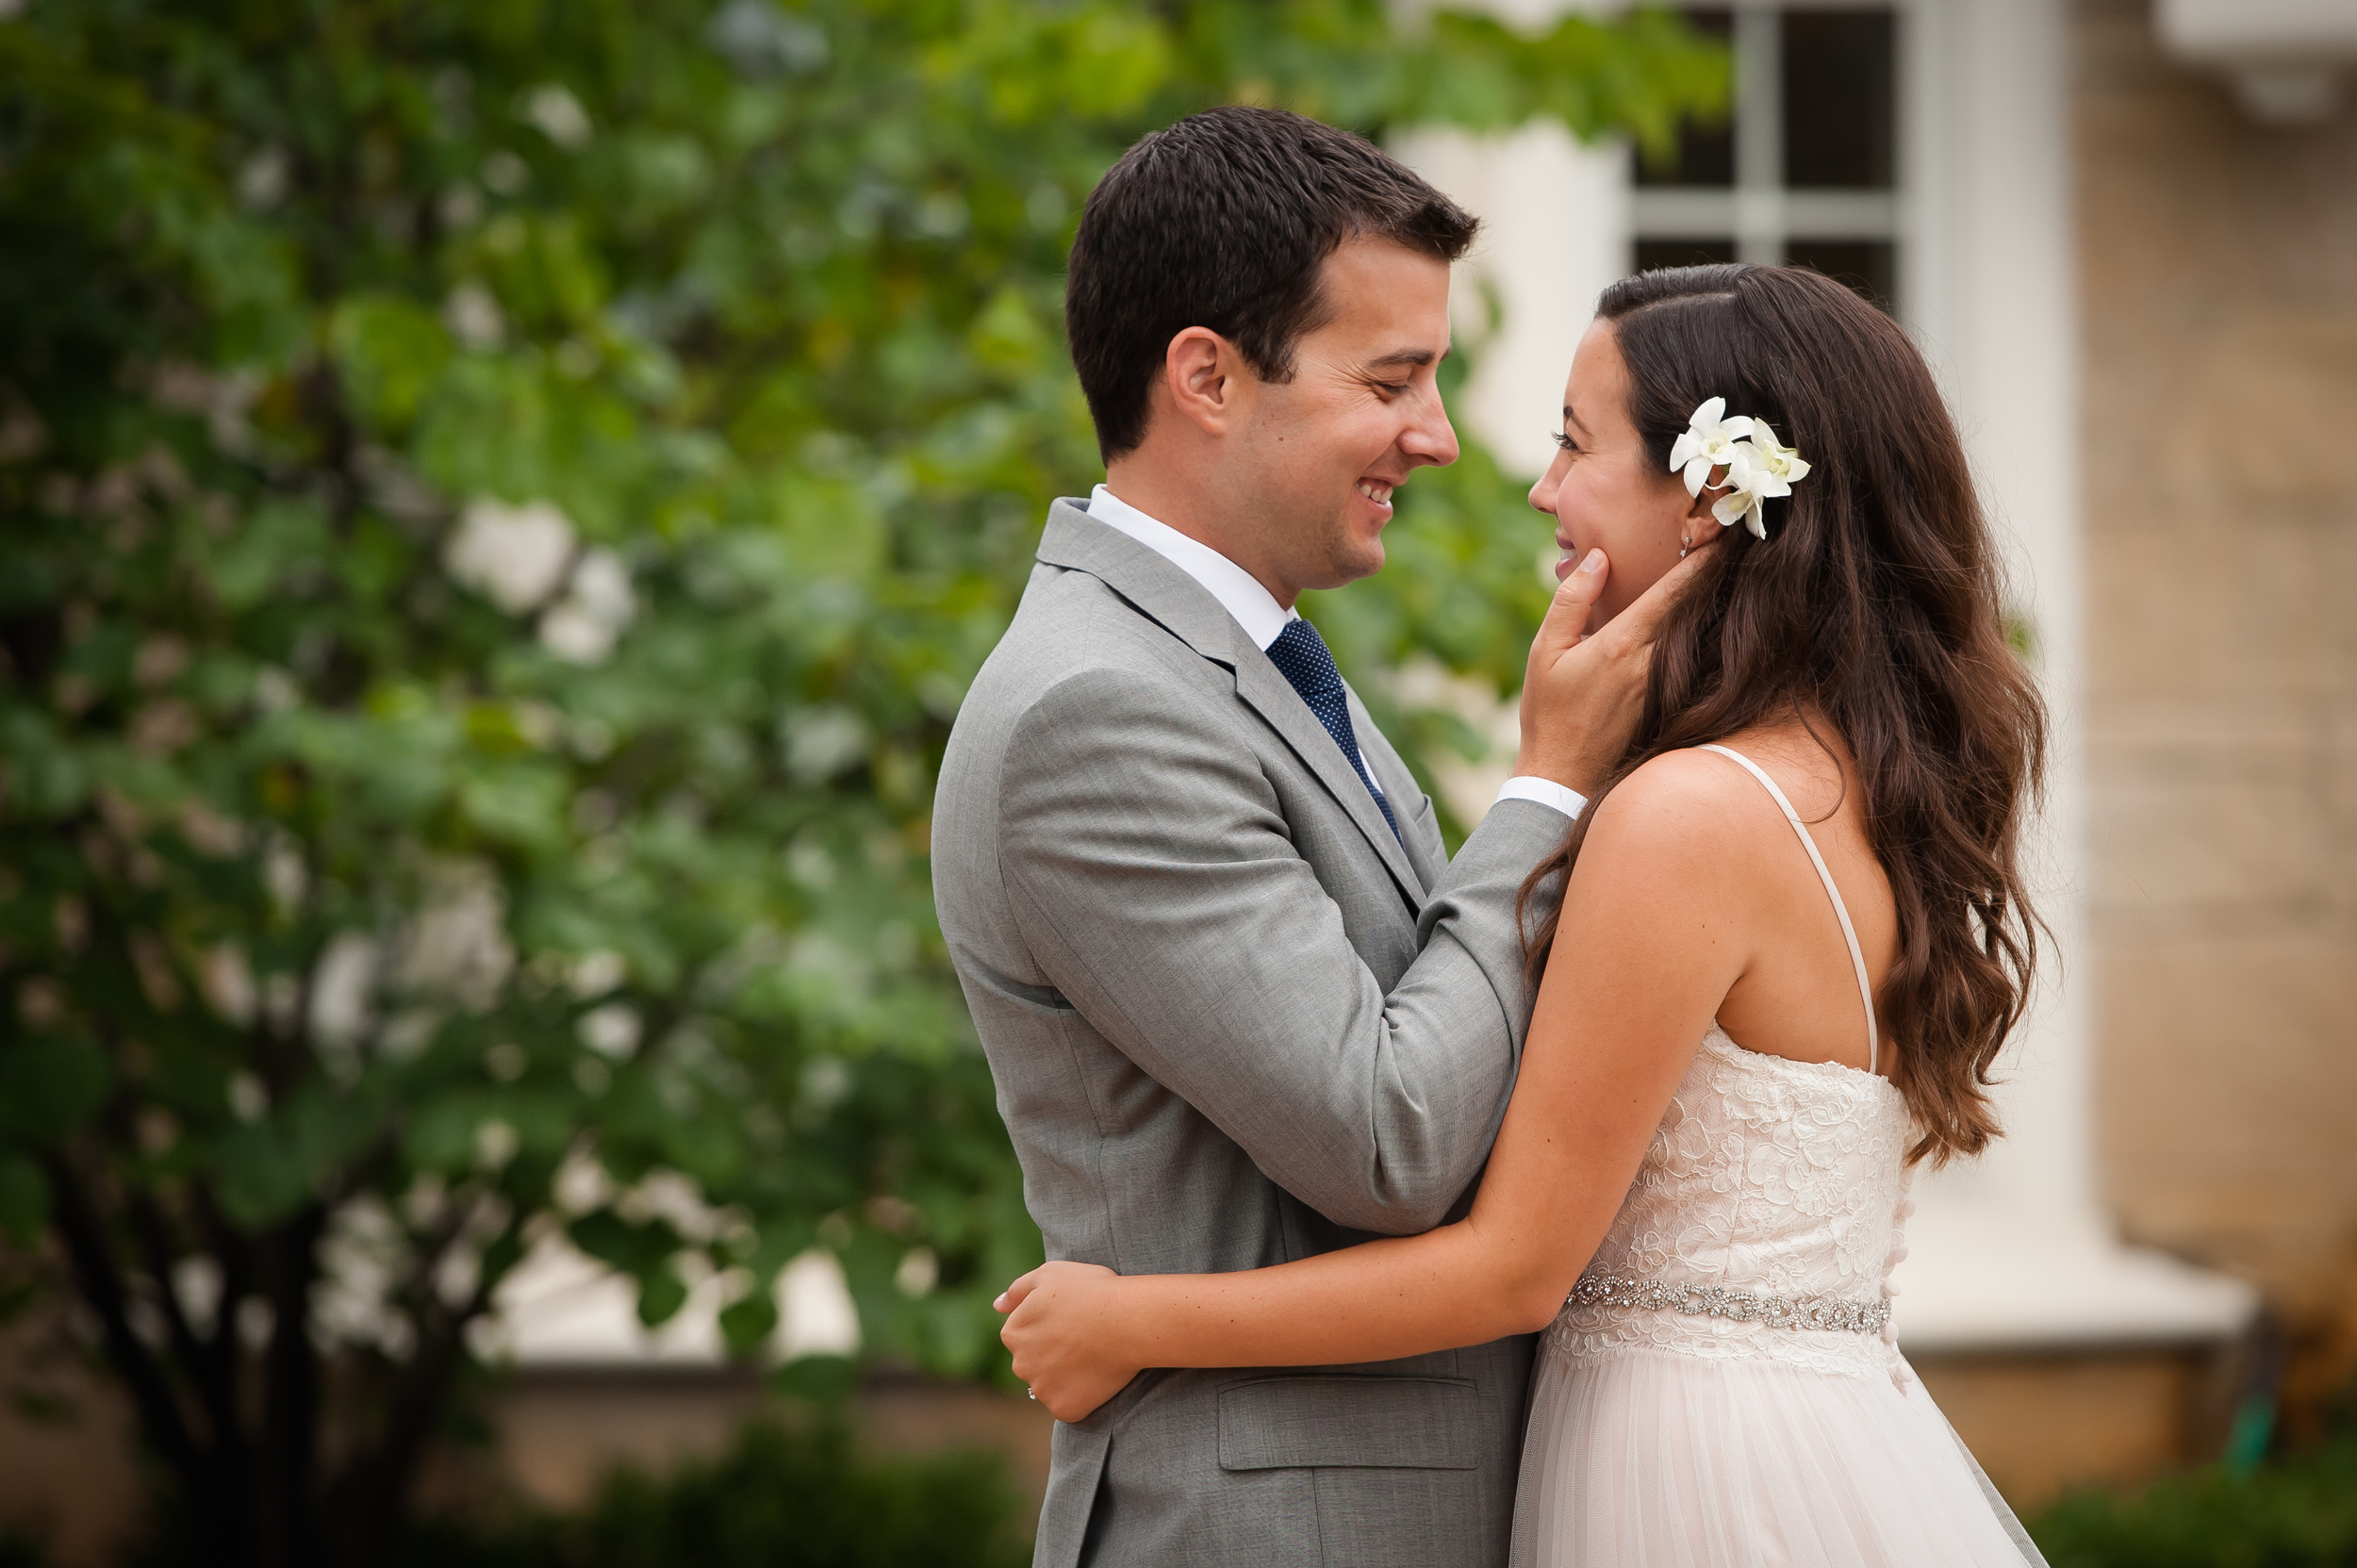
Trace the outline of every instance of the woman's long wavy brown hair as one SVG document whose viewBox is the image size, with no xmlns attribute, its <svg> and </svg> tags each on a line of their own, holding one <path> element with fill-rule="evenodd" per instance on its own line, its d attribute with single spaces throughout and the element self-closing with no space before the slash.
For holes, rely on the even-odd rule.
<svg viewBox="0 0 2357 1568">
<path fill-rule="evenodd" d="M 2017 860 L 2026 809 L 2041 784 L 2047 724 L 2044 704 L 2003 627 L 2000 564 L 1954 425 L 1923 359 L 1898 325 L 1840 285 L 1811 272 L 1747 264 L 1648 272 L 1611 286 L 1598 303 L 1629 371 L 1629 417 L 1666 474 L 1670 450 L 1699 404 L 1723 395 L 1730 412 L 1764 418 L 1815 466 L 1788 500 L 1768 502 L 1764 542 L 1737 526 L 1712 546 L 1695 585 L 1666 616 L 1654 654 L 1643 718 L 1604 794 L 1649 759 L 1781 719 L 1822 718 L 1851 749 L 1871 839 L 1895 894 L 1900 953 L 1879 994 L 1899 1053 L 1893 1076 L 1920 1129 L 1910 1160 L 1978 1153 L 1999 1131 L 1986 1093 L 1993 1058 L 2027 1005 L 2040 931 Z M 1575 858 L 1590 814 L 1523 887 L 1526 912 Z M 1549 900 L 1531 948 L 1535 969 L 1552 944 L 1558 915 Z"/>
</svg>

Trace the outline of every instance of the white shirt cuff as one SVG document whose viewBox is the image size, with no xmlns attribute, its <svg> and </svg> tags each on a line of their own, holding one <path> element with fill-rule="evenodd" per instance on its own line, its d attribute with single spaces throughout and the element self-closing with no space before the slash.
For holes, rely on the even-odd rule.
<svg viewBox="0 0 2357 1568">
<path fill-rule="evenodd" d="M 1561 812 L 1574 821 L 1578 818 L 1588 802 L 1587 799 L 1577 792 L 1550 780 L 1535 776 L 1515 776 L 1507 781 L 1498 793 L 1497 801 L 1517 800 L 1529 801 Z"/>
</svg>

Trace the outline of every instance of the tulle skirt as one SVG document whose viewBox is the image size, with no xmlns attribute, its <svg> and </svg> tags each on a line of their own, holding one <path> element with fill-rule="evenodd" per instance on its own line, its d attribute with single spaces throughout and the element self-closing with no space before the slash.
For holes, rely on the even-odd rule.
<svg viewBox="0 0 2357 1568">
<path fill-rule="evenodd" d="M 1713 1360 L 1659 1350 L 1622 1349 L 1577 1359 L 1541 1349 L 1521 1472 L 1511 1557 L 1513 1568 L 2019 1568 L 2025 1560 L 1984 1492 L 1974 1464 L 1919 1379 L 1824 1373 L 1757 1359 Z"/>
</svg>

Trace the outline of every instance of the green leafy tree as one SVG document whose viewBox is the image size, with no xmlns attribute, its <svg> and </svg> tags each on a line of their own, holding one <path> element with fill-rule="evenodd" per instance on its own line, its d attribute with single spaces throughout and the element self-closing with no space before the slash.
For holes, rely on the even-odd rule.
<svg viewBox="0 0 2357 1568">
<path fill-rule="evenodd" d="M 1059 336 L 1061 261 L 1086 190 L 1137 133 L 1223 100 L 1277 101 L 1369 131 L 1417 120 L 1498 127 L 1538 115 L 1661 142 L 1677 118 L 1724 100 L 1726 61 L 1662 14 L 1563 22 L 1540 38 L 1444 13 L 1402 37 L 1383 1 L 727 1 L 29 0 L 0 27 L 0 1224 L 55 1261 L 178 1491 L 189 1540 L 223 1563 L 365 1563 L 379 1558 L 503 1277 L 555 1235 L 633 1277 L 650 1324 L 714 1279 L 730 1342 L 749 1352 L 772 1333 L 780 1266 L 820 1245 L 848 1271 L 869 1352 L 963 1376 L 997 1364 L 990 1294 L 1039 1256 L 988 1080 L 932 924 L 924 854 L 934 764 L 965 683 L 1011 615 L 1046 497 L 1084 488 L 1096 456 Z M 1406 493 L 1390 571 L 1326 610 L 1362 671 L 1419 648 L 1510 686 L 1541 598 L 1512 488 L 1476 452 Z"/>
</svg>

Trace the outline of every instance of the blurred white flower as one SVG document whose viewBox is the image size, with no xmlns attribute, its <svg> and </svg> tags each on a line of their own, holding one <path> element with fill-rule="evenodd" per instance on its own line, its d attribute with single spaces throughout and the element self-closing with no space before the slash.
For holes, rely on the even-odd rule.
<svg viewBox="0 0 2357 1568">
<path fill-rule="evenodd" d="M 372 1021 L 371 1000 L 379 966 L 379 946 L 372 938 L 356 932 L 343 932 L 330 940 L 312 972 L 309 999 L 309 1028 L 314 1040 L 324 1047 L 343 1047 L 355 1043 Z"/>
<path fill-rule="evenodd" d="M 628 569 L 618 555 L 608 550 L 593 549 L 585 553 L 572 573 L 571 596 L 595 617 L 618 626 L 626 624 L 635 613 L 635 597 Z"/>
<path fill-rule="evenodd" d="M 480 282 L 467 281 L 454 287 L 444 302 L 443 323 L 465 347 L 479 351 L 494 348 L 504 338 L 504 317 L 494 295 Z"/>
<path fill-rule="evenodd" d="M 282 834 L 275 836 L 264 854 L 263 882 L 273 901 L 283 912 L 294 912 L 309 887 L 308 867 L 290 837 Z"/>
<path fill-rule="evenodd" d="M 552 1184 L 552 1196 L 561 1211 L 569 1215 L 579 1215 L 603 1206 L 615 1197 L 615 1188 L 601 1161 L 585 1149 L 577 1147 L 567 1155 Z"/>
<path fill-rule="evenodd" d="M 465 1006 L 478 1010 L 489 1006 L 515 962 L 514 947 L 505 933 L 503 890 L 491 867 L 478 860 L 449 860 L 431 865 L 424 879 L 421 912 L 403 941 L 394 979 L 401 989 L 453 998 Z"/>
<path fill-rule="evenodd" d="M 573 966 L 568 979 L 568 985 L 574 995 L 585 999 L 605 994 L 620 984 L 627 973 L 627 963 L 620 953 L 608 949 L 602 949 L 583 955 Z"/>
<path fill-rule="evenodd" d="M 199 971 L 200 983 L 206 999 L 217 1015 L 239 1028 L 250 1026 L 258 1008 L 258 990 L 242 947 L 233 942 L 221 942 L 203 952 Z"/>
<path fill-rule="evenodd" d="M 846 708 L 824 706 L 794 712 L 785 722 L 786 758 L 790 769 L 799 781 L 816 782 L 833 777 L 865 757 L 869 739 L 865 724 L 858 714 Z"/>
<path fill-rule="evenodd" d="M 368 1193 L 336 1209 L 320 1246 L 321 1279 L 314 1287 L 314 1313 L 319 1331 L 337 1345 L 374 1345 L 400 1361 L 415 1346 L 413 1327 L 393 1299 L 404 1267 L 413 1257 L 409 1241 L 399 1221 L 380 1197 Z"/>
<path fill-rule="evenodd" d="M 584 1014 L 576 1025 L 579 1037 L 589 1048 L 613 1061 L 622 1061 L 634 1051 L 640 1038 L 641 1025 L 637 1013 L 622 1003 L 608 1003 Z"/>
<path fill-rule="evenodd" d="M 695 1182 L 679 1171 L 658 1167 L 641 1178 L 634 1186 L 616 1195 L 615 1211 L 629 1223 L 645 1224 L 656 1219 L 666 1220 L 685 1239 L 704 1242 L 721 1234 L 733 1215 L 708 1203 Z"/>
<path fill-rule="evenodd" d="M 540 641 L 556 656 L 576 664 L 592 665 L 602 661 L 635 616 L 635 601 L 626 565 L 611 551 L 594 549 L 585 553 L 574 569 L 567 597 L 543 615 L 539 629 Z"/>
<path fill-rule="evenodd" d="M 568 150 L 577 150 L 589 140 L 592 127 L 588 116 L 573 94 L 562 85 L 552 83 L 537 87 L 525 95 L 520 114 L 557 145 Z"/>
<path fill-rule="evenodd" d="M 776 1342 L 779 1358 L 784 1362 L 807 1355 L 851 1355 L 861 1344 L 859 1318 L 838 1260 L 831 1252 L 815 1247 L 796 1257 L 781 1274 L 776 1284 L 783 1316 Z"/>
<path fill-rule="evenodd" d="M 903 1296 L 913 1298 L 920 1298 L 931 1293 L 938 1281 L 938 1258 L 931 1248 L 919 1246 L 905 1254 L 894 1276 L 896 1286 Z"/>
<path fill-rule="evenodd" d="M 184 1258 L 173 1265 L 172 1273 L 173 1293 L 184 1313 L 200 1334 L 209 1336 L 215 1327 L 223 1283 L 220 1263 L 210 1256 L 195 1255 Z"/>
<path fill-rule="evenodd" d="M 267 1090 L 258 1076 L 250 1071 L 241 1070 L 232 1075 L 226 1087 L 226 1098 L 234 1115 L 241 1122 L 252 1123 L 261 1120 L 269 1112 L 270 1100 Z"/>
<path fill-rule="evenodd" d="M 617 634 L 569 600 L 552 608 L 543 616 L 539 627 L 539 639 L 550 652 L 570 663 L 590 667 L 602 661 L 610 651 Z"/>
<path fill-rule="evenodd" d="M 267 146 L 254 153 L 239 168 L 235 184 L 240 204 L 251 209 L 266 209 L 275 206 L 285 194 L 289 181 L 290 161 L 285 149 L 275 146 Z"/>
<path fill-rule="evenodd" d="M 488 1119 L 477 1125 L 474 1137 L 476 1162 L 479 1168 L 494 1171 L 503 1168 L 514 1157 L 519 1147 L 519 1137 L 511 1124 L 498 1119 Z"/>
<path fill-rule="evenodd" d="M 453 577 L 512 614 L 521 614 L 543 602 L 557 586 L 575 547 L 575 531 L 563 512 L 546 500 L 512 507 L 487 497 L 471 501 L 444 546 L 443 564 Z"/>
<path fill-rule="evenodd" d="M 296 705 L 301 700 L 300 690 L 290 676 L 284 670 L 265 666 L 256 674 L 253 694 L 256 706 L 265 713 L 275 714 Z"/>
</svg>

